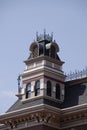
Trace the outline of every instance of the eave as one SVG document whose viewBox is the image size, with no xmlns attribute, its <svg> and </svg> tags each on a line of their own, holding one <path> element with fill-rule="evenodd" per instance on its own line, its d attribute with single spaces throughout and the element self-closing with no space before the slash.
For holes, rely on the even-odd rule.
<svg viewBox="0 0 87 130">
<path fill-rule="evenodd" d="M 23 109 L 11 112 L 3 114 L 4 115 L 0 115 L 0 123 L 4 124 L 8 127 L 11 127 L 13 125 L 14 130 L 19 129 L 20 124 L 22 123 L 26 124 L 26 122 L 28 123 L 27 126 L 28 127 L 35 125 L 37 125 L 44 124 L 55 128 L 62 129 L 72 127 L 83 125 L 83 121 L 84 119 L 84 124 L 87 124 L 87 104 L 80 105 L 68 108 L 62 109 L 57 108 L 42 104 L 43 105 L 38 105 L 34 107 L 35 106 L 31 107 L 30 107 Z"/>
<path fill-rule="evenodd" d="M 46 56 L 42 56 L 44 55 L 33 58 L 25 60 L 24 63 L 27 64 L 39 61 L 44 60 L 51 61 L 49 62 L 55 63 L 61 65 L 62 65 L 66 62 L 60 61 L 59 61 L 56 59 Z"/>
</svg>

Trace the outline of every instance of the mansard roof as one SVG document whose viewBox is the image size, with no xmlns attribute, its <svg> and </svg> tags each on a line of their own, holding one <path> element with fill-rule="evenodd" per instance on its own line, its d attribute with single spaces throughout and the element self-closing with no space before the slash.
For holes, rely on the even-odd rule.
<svg viewBox="0 0 87 130">
<path fill-rule="evenodd" d="M 25 108 L 37 105 L 45 104 L 50 105 L 54 107 L 61 108 L 59 109 L 67 108 L 79 105 L 86 104 L 87 102 L 87 76 L 86 78 L 78 79 L 71 81 L 69 81 L 65 82 L 65 95 L 64 102 L 59 103 L 57 102 L 51 101 L 53 100 L 48 99 L 41 97 L 43 98 L 37 98 L 37 100 L 35 99 L 36 100 L 27 101 L 27 100 L 24 102 L 23 102 L 19 99 L 9 108 L 7 112 L 9 112 L 23 109 L 24 108 Z"/>
</svg>

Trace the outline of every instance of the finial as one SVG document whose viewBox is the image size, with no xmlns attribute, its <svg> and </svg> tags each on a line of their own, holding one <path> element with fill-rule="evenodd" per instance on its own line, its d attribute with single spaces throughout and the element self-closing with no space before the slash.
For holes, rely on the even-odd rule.
<svg viewBox="0 0 87 130">
<path fill-rule="evenodd" d="M 38 32 L 36 32 L 36 41 L 41 41 L 46 40 L 50 42 L 53 41 L 53 33 L 50 35 L 46 33 L 46 29 L 44 29 L 44 33 L 39 35 L 38 36 Z"/>
<path fill-rule="evenodd" d="M 44 38 L 45 40 L 46 33 L 46 29 L 44 29 Z"/>
<path fill-rule="evenodd" d="M 53 42 L 53 31 L 51 34 L 51 39 Z"/>
<path fill-rule="evenodd" d="M 38 41 L 38 32 L 36 32 L 36 41 Z"/>
<path fill-rule="evenodd" d="M 46 29 L 44 29 L 44 34 L 46 34 Z"/>
</svg>

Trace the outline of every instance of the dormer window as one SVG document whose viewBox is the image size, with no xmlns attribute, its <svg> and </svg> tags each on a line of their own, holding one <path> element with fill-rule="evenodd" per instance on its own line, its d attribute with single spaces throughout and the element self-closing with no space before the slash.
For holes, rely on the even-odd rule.
<svg viewBox="0 0 87 130">
<path fill-rule="evenodd" d="M 40 94 L 40 81 L 38 79 L 35 84 L 35 96 L 41 95 Z"/>
<path fill-rule="evenodd" d="M 26 87 L 26 98 L 30 98 L 31 96 L 31 83 L 28 83 Z"/>
<path fill-rule="evenodd" d="M 47 96 L 51 96 L 51 82 L 49 81 L 47 81 Z"/>
<path fill-rule="evenodd" d="M 56 84 L 56 99 L 59 99 L 60 101 L 60 85 L 58 84 Z"/>
</svg>

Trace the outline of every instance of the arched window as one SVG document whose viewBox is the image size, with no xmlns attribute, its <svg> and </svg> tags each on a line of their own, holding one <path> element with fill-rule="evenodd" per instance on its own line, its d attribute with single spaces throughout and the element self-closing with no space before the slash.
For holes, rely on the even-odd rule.
<svg viewBox="0 0 87 130">
<path fill-rule="evenodd" d="M 26 87 L 26 98 L 30 98 L 31 96 L 31 83 L 28 83 Z"/>
<path fill-rule="evenodd" d="M 56 99 L 59 99 L 60 101 L 60 85 L 58 84 L 56 84 Z"/>
<path fill-rule="evenodd" d="M 33 58 L 38 56 L 38 46 L 36 45 L 34 45 L 33 50 Z"/>
<path fill-rule="evenodd" d="M 47 95 L 50 96 L 51 96 L 51 82 L 49 81 L 47 81 Z"/>
<path fill-rule="evenodd" d="M 41 44 L 39 44 L 39 55 L 43 55 L 44 53 L 44 46 Z"/>
<path fill-rule="evenodd" d="M 46 51 L 46 55 L 49 56 L 50 56 L 50 49 L 47 49 Z"/>
<path fill-rule="evenodd" d="M 51 49 L 51 57 L 54 58 L 55 58 L 56 54 L 56 50 L 54 46 L 52 44 Z"/>
<path fill-rule="evenodd" d="M 40 81 L 38 79 L 35 84 L 35 96 L 41 95 L 40 94 Z"/>
</svg>

